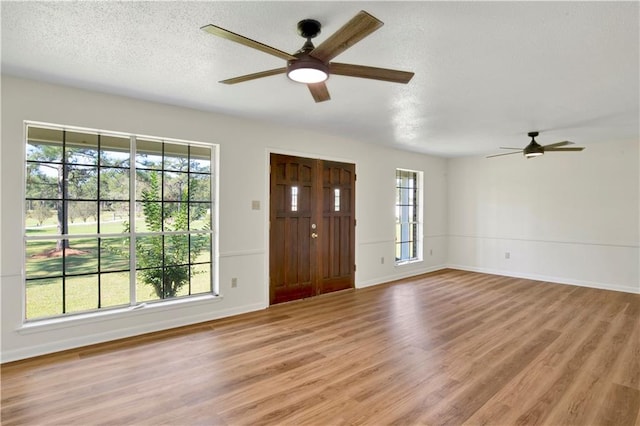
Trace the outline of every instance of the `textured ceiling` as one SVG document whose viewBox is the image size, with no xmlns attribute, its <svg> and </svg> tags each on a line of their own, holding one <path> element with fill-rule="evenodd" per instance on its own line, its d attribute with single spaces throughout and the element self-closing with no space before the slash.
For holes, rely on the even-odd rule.
<svg viewBox="0 0 640 426">
<path fill-rule="evenodd" d="M 247 117 L 338 134 L 368 142 L 448 157 L 497 153 L 499 146 L 525 146 L 528 142 L 527 131 L 544 131 L 538 139 L 541 145 L 567 139 L 582 145 L 640 139 L 639 120 L 640 4 L 636 2 L 117 2 L 2 2 L 2 73 L 199 109 Z M 332 101 L 315 104 L 306 87 L 278 75 L 234 85 L 218 84 L 218 80 L 284 66 L 283 60 L 200 31 L 201 26 L 211 23 L 293 54 L 305 42 L 296 32 L 297 21 L 311 17 L 323 23 L 322 33 L 313 41 L 317 45 L 361 10 L 365 10 L 384 22 L 384 26 L 337 57 L 334 61 L 414 71 L 416 77 L 407 85 L 333 75 L 327 82 Z"/>
</svg>

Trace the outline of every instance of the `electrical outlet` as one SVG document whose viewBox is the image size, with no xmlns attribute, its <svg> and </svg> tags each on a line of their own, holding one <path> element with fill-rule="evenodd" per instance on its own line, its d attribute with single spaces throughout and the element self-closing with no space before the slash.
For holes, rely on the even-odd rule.
<svg viewBox="0 0 640 426">
<path fill-rule="evenodd" d="M 433 254 L 433 249 L 430 249 L 429 251 L 429 255 L 432 256 Z"/>
<path fill-rule="evenodd" d="M 510 259 L 510 252 L 505 252 L 505 259 Z"/>
<path fill-rule="evenodd" d="M 384 264 L 384 257 L 381 257 L 380 259 L 380 263 L 383 264 Z"/>
<path fill-rule="evenodd" d="M 232 288 L 236 288 L 238 283 L 238 279 L 236 278 L 232 278 L 231 281 L 231 286 Z"/>
</svg>

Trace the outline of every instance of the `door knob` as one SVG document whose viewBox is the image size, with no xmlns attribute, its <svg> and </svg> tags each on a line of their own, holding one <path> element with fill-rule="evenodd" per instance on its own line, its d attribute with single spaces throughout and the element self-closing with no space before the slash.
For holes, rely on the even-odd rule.
<svg viewBox="0 0 640 426">
<path fill-rule="evenodd" d="M 318 237 L 318 234 L 314 232 L 314 233 L 311 234 L 311 237 L 315 239 L 316 238 Z"/>
</svg>

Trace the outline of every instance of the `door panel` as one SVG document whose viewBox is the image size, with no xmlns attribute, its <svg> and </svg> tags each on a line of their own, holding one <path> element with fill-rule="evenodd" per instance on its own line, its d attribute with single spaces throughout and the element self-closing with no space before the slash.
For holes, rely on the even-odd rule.
<svg viewBox="0 0 640 426">
<path fill-rule="evenodd" d="M 270 251 L 270 303 L 277 303 L 311 296 L 315 293 L 312 257 L 316 251 L 312 244 L 309 230 L 312 222 L 312 191 L 314 187 L 313 179 L 316 166 L 314 160 L 287 156 L 271 156 L 271 164 Z"/>
<path fill-rule="evenodd" d="M 355 165 L 283 155 L 271 154 L 270 249 L 270 303 L 273 304 L 353 287 L 355 268 L 355 216 L 354 211 Z"/>
<path fill-rule="evenodd" d="M 325 293 L 354 287 L 355 251 L 355 220 L 354 209 L 355 165 L 328 161 L 323 161 L 322 166 L 323 205 L 322 218 L 322 252 L 321 256 L 323 260 L 322 274 L 319 286 L 319 293 Z"/>
</svg>

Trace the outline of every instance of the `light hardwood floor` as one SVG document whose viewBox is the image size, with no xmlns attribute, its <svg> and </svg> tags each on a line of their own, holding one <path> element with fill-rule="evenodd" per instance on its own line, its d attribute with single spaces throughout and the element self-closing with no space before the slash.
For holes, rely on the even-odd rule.
<svg viewBox="0 0 640 426">
<path fill-rule="evenodd" d="M 351 290 L 269 308 L 264 311 L 27 360 L 2 366 L 2 425 L 80 424 L 217 425 L 299 424 L 322 425 L 361 424 L 494 425 L 640 425 L 640 295 L 449 270 L 366 289 Z"/>
</svg>

